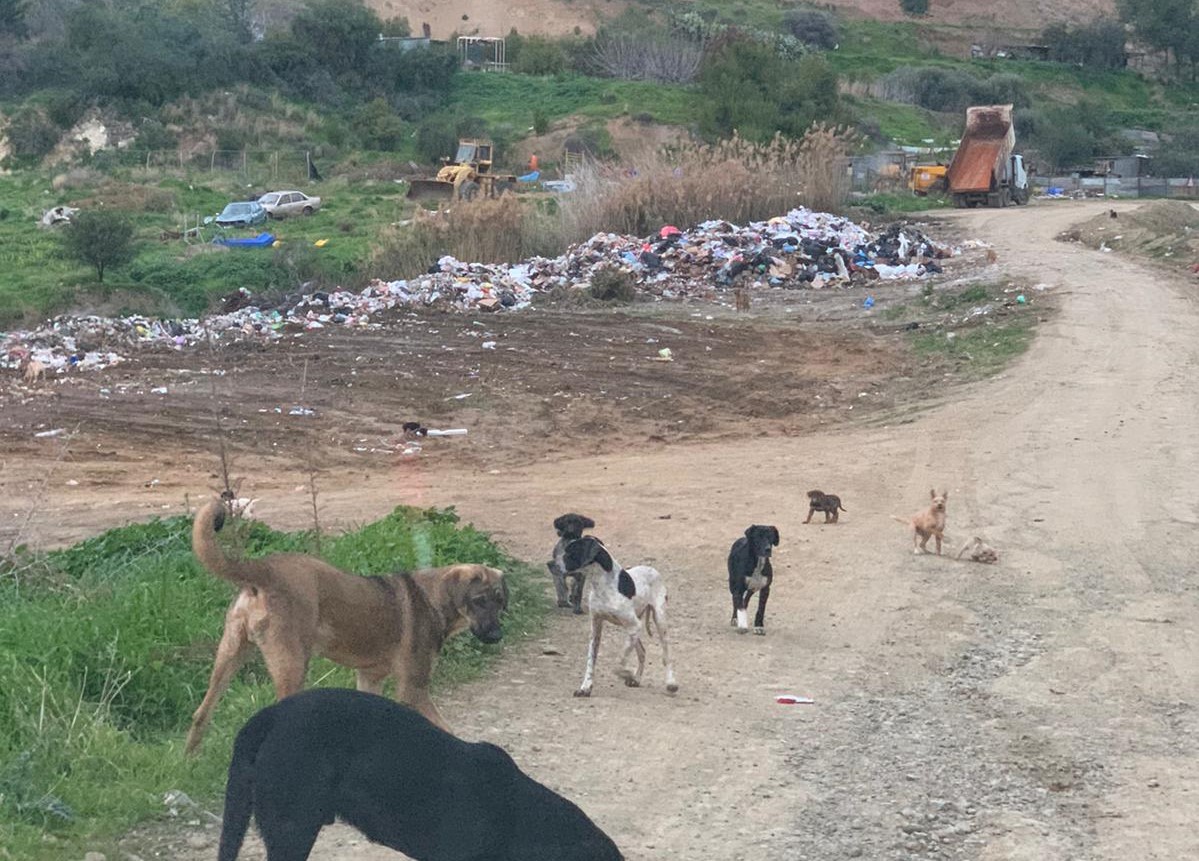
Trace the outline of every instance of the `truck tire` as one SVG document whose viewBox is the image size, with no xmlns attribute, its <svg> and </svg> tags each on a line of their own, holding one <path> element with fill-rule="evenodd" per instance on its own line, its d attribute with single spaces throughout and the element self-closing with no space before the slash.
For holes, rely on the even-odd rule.
<svg viewBox="0 0 1199 861">
<path fill-rule="evenodd" d="M 461 185 L 459 189 L 459 195 L 460 199 L 467 201 L 473 200 L 480 190 L 480 186 L 478 182 L 472 180 L 468 180 Z"/>
</svg>

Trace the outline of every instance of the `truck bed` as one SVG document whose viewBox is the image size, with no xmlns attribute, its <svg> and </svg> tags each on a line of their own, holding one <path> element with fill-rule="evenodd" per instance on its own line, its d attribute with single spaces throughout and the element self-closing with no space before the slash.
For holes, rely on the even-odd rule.
<svg viewBox="0 0 1199 861">
<path fill-rule="evenodd" d="M 947 172 L 948 187 L 951 192 L 957 194 L 985 193 L 991 190 L 993 177 L 1003 170 L 1002 164 L 1009 158 L 1014 146 L 1014 132 L 1011 119 L 1012 105 L 970 107 L 967 111 L 967 121 L 962 140 Z"/>
<path fill-rule="evenodd" d="M 975 140 L 963 140 L 947 175 L 950 191 L 957 193 L 985 192 L 990 190 L 993 172 L 1003 148 L 1003 140 Z"/>
</svg>

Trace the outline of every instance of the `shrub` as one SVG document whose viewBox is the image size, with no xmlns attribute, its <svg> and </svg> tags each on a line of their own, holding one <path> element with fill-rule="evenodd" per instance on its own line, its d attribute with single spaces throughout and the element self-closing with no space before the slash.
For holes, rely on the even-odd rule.
<svg viewBox="0 0 1199 861">
<path fill-rule="evenodd" d="M 103 283 L 105 270 L 127 265 L 135 256 L 133 224 L 123 214 L 109 210 L 96 210 L 77 213 L 61 234 L 64 251 L 70 257 L 95 269 L 98 281 Z"/>
<path fill-rule="evenodd" d="M 533 129 L 535 134 L 539 136 L 545 135 L 548 132 L 550 123 L 547 113 L 541 108 L 536 108 L 533 112 Z"/>
<path fill-rule="evenodd" d="M 61 136 L 61 131 L 46 115 L 43 111 L 33 107 L 25 107 L 17 112 L 10 120 L 5 132 L 14 156 L 38 159 L 46 155 L 56 146 Z"/>
<path fill-rule="evenodd" d="M 931 111 L 961 113 L 970 105 L 981 104 L 1011 103 L 1018 107 L 1026 106 L 1031 103 L 1024 81 L 1017 75 L 1004 73 L 982 78 L 965 71 L 930 67 L 905 67 L 896 70 L 881 79 L 874 87 L 874 93 L 883 99 L 913 104 Z"/>
<path fill-rule="evenodd" d="M 636 284 L 630 273 L 615 266 L 607 266 L 598 270 L 592 275 L 589 293 L 592 298 L 606 302 L 614 302 L 627 303 L 634 301 L 636 294 Z"/>
<path fill-rule="evenodd" d="M 175 149 L 178 144 L 178 137 L 166 128 L 162 123 L 150 118 L 145 118 L 137 131 L 136 140 L 137 148 L 147 150 L 166 150 Z"/>
<path fill-rule="evenodd" d="M 815 10 L 803 9 L 787 10 L 783 17 L 783 27 L 802 43 L 819 48 L 831 50 L 838 45 L 839 36 L 834 19 L 827 13 Z"/>
<path fill-rule="evenodd" d="M 929 5 L 929 0 L 899 0 L 899 5 L 904 13 L 913 16 L 922 16 L 928 13 Z"/>
<path fill-rule="evenodd" d="M 351 124 L 365 147 L 376 150 L 393 151 L 401 145 L 403 132 L 403 123 L 384 99 L 378 98 L 369 102 L 357 111 L 352 120 Z"/>
<path fill-rule="evenodd" d="M 1042 32 L 1042 41 L 1049 47 L 1050 59 L 1054 61 L 1098 68 L 1122 68 L 1125 64 L 1125 52 L 1126 34 L 1122 23 L 1109 19 L 1099 18 L 1089 24 L 1072 27 L 1060 22 L 1052 24 Z"/>
<path fill-rule="evenodd" d="M 570 62 L 567 52 L 560 41 L 541 36 L 528 36 L 523 38 L 518 54 L 511 64 L 512 70 L 522 74 L 539 75 L 550 75 L 562 73 L 568 69 Z"/>
<path fill-rule="evenodd" d="M 452 118 L 442 116 L 427 119 L 418 126 L 415 145 L 417 153 L 426 161 L 432 164 L 438 164 L 441 158 L 452 156 L 456 149 L 457 133 Z"/>
<path fill-rule="evenodd" d="M 794 137 L 800 137 L 814 121 L 829 119 L 835 121 L 842 116 L 836 74 L 820 56 L 804 56 L 798 63 L 785 60 L 768 47 L 746 39 L 736 38 L 716 50 L 705 62 L 699 78 L 700 88 L 705 98 L 700 120 L 701 131 L 710 138 L 728 137 L 735 131 L 743 138 L 760 142 L 768 141 L 777 132 Z"/>
<path fill-rule="evenodd" d="M 695 78 L 703 59 L 703 44 L 695 39 L 652 30 L 631 32 L 604 32 L 596 39 L 592 51 L 592 65 L 605 75 L 619 79 L 656 81 L 666 83 L 689 83 Z"/>
</svg>

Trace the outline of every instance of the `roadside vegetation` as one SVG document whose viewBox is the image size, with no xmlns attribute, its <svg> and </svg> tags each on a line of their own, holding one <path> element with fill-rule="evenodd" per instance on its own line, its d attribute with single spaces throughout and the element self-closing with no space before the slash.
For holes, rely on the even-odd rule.
<svg viewBox="0 0 1199 861">
<path fill-rule="evenodd" d="M 16 548 L 0 559 L 0 848 L 0 856 L 31 861 L 60 861 L 94 849 L 118 858 L 113 841 L 137 822 L 165 816 L 164 794 L 176 790 L 205 803 L 220 796 L 234 734 L 252 713 L 275 699 L 268 676 L 257 657 L 240 673 L 219 708 L 208 738 L 195 759 L 185 759 L 181 749 L 191 714 L 205 691 L 225 610 L 235 591 L 202 569 L 191 554 L 189 519 L 173 518 L 114 529 L 64 550 L 42 553 Z M 466 634 L 447 643 L 437 673 L 434 689 L 477 676 L 496 654 L 538 630 L 546 606 L 540 573 L 505 555 L 483 533 L 461 524 L 451 511 L 401 508 L 386 517 L 355 530 L 315 542 L 312 532 L 284 533 L 247 521 L 239 542 L 249 556 L 281 551 L 319 552 L 329 562 L 362 575 L 456 562 L 478 562 L 502 568 L 508 576 L 511 592 L 503 645 L 485 647 Z M 319 659 L 309 672 L 310 684 L 353 687 L 351 672 Z"/>
</svg>

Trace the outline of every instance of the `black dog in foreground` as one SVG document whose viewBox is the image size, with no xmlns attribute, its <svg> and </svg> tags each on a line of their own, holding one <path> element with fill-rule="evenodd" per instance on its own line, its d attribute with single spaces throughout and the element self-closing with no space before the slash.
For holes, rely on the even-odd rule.
<svg viewBox="0 0 1199 861">
<path fill-rule="evenodd" d="M 578 572 L 567 571 L 564 562 L 565 549 L 567 545 L 583 536 L 584 530 L 594 528 L 596 523 L 590 518 L 572 512 L 560 516 L 553 521 L 554 528 L 560 537 L 552 552 L 552 560 L 546 564 L 554 580 L 558 607 L 572 607 L 575 614 L 583 614 L 581 604 L 585 576 Z M 571 581 L 568 588 L 567 579 Z"/>
<path fill-rule="evenodd" d="M 758 593 L 758 602 L 754 625 L 754 634 L 765 635 L 764 618 L 773 575 L 770 559 L 773 546 L 779 545 L 779 531 L 773 526 L 753 525 L 746 529 L 744 535 L 733 544 L 728 557 L 729 588 L 732 596 L 733 608 L 732 624 L 743 634 L 747 631 L 747 613 L 749 601 L 754 593 Z"/>
<path fill-rule="evenodd" d="M 505 752 L 492 744 L 464 742 L 445 732 L 414 711 L 382 697 L 346 689 L 323 688 L 301 692 L 264 709 L 251 718 L 236 737 L 227 786 L 218 861 L 236 860 L 253 813 L 266 847 L 268 861 L 306 861 L 321 828 L 339 818 L 361 831 L 368 839 L 421 861 L 623 861 L 619 849 L 578 807 L 525 775 Z"/>
</svg>

